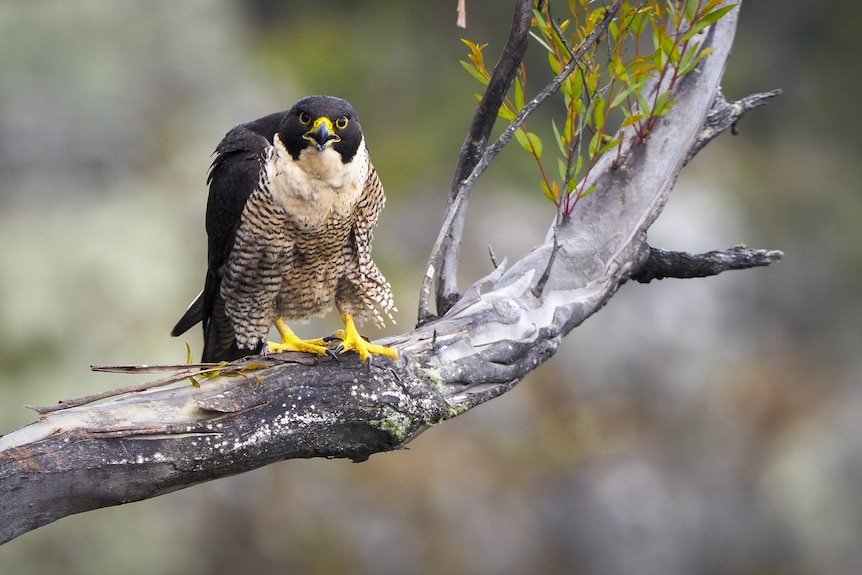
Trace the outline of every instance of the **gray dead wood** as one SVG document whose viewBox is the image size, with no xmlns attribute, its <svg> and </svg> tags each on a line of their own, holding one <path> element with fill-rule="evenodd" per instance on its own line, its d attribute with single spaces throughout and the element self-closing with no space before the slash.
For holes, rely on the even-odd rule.
<svg viewBox="0 0 862 575">
<path fill-rule="evenodd" d="M 645 239 L 648 228 L 659 215 L 684 164 L 696 148 L 716 133 L 705 120 L 720 105 L 724 126 L 731 126 L 745 106 L 731 107 L 732 120 L 718 90 L 736 26 L 738 9 L 722 20 L 704 36 L 702 46 L 716 48 L 678 87 L 679 102 L 642 144 L 628 134 L 620 166 L 613 165 L 616 154 L 601 160 L 590 176 L 598 189 L 579 204 L 573 216 L 547 235 L 547 241 L 508 268 L 502 265 L 468 289 L 443 317 L 382 342 L 399 348 L 403 357 L 396 363 L 380 360 L 369 369 L 352 356 L 342 360 L 296 363 L 256 358 L 250 361 L 266 365 L 202 381 L 198 388 L 185 381 L 168 388 L 126 394 L 105 402 L 66 408 L 41 415 L 36 422 L 0 438 L 0 541 L 5 541 L 70 514 L 144 499 L 290 458 L 339 457 L 362 461 L 374 453 L 400 448 L 424 430 L 505 392 L 556 352 L 564 336 L 607 303 L 622 283 L 632 278 L 647 280 L 652 251 Z M 656 268 L 664 276 L 686 277 L 678 266 L 695 265 L 697 256 Z M 764 252 L 770 262 L 780 257 L 780 252 Z"/>
</svg>

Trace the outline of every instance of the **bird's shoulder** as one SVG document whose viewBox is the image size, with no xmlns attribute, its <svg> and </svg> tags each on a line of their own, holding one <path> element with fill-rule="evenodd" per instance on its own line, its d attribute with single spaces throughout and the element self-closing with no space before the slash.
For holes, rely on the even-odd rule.
<svg viewBox="0 0 862 575">
<path fill-rule="evenodd" d="M 240 177 L 247 176 L 246 171 L 256 169 L 254 176 L 256 180 L 261 165 L 272 146 L 275 134 L 286 113 L 282 111 L 271 114 L 250 122 L 240 124 L 229 130 L 216 147 L 215 152 L 216 156 L 211 166 L 208 178 L 208 185 L 218 178 L 227 177 Z"/>
<path fill-rule="evenodd" d="M 206 226 L 209 237 L 209 253 L 210 267 L 217 269 L 222 265 L 234 242 L 234 235 L 249 197 L 259 187 L 261 171 L 272 148 L 272 141 L 286 112 L 282 111 L 237 126 L 228 131 L 215 149 L 216 156 L 211 166 L 208 177 L 209 195 L 207 205 Z"/>
<path fill-rule="evenodd" d="M 262 117 L 252 121 L 240 124 L 228 131 L 216 148 L 216 153 L 220 155 L 235 152 L 256 152 L 273 143 L 274 136 L 288 111 L 280 111 Z"/>
</svg>

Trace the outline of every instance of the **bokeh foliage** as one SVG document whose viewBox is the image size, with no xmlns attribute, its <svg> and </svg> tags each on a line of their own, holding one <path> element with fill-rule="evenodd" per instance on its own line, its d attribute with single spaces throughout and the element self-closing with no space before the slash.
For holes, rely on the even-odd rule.
<svg viewBox="0 0 862 575">
<path fill-rule="evenodd" d="M 706 280 L 624 286 L 606 308 L 567 337 L 558 354 L 512 392 L 422 435 L 404 452 L 381 455 L 359 465 L 334 461 L 294 461 L 144 502 L 68 518 L 0 547 L 0 572 L 85 574 L 360 573 L 717 573 L 855 573 L 862 561 L 861 417 L 862 211 L 858 102 L 862 84 L 852 71 L 862 3 L 804 1 L 791 3 L 745 2 L 724 88 L 728 99 L 780 86 L 785 93 L 776 103 L 742 119 L 738 137 L 724 136 L 705 149 L 686 170 L 649 240 L 659 247 L 697 251 L 739 243 L 785 250 L 786 258 L 776 267 Z M 464 136 L 473 110 L 475 81 L 461 69 L 465 35 L 486 42 L 488 59 L 502 47 L 512 17 L 508 3 L 468 1 L 468 31 L 454 28 L 454 2 L 252 1 L 135 2 L 45 0 L 3 3 L 0 10 L 0 412 L 5 432 L 33 419 L 22 403 L 42 404 L 131 382 L 88 373 L 89 363 L 182 363 L 185 345 L 166 334 L 201 285 L 205 254 L 203 223 L 206 171 L 217 140 L 233 125 L 288 106 L 303 94 L 322 92 L 346 97 L 357 107 L 389 199 L 376 234 L 375 254 L 393 285 L 406 327 Z M 487 171 L 473 193 L 464 247 L 464 285 L 490 271 L 486 245 L 511 261 L 542 240 L 552 217 L 538 190 L 534 157 L 511 145 Z M 530 90 L 548 68 L 548 52 L 534 43 L 526 57 Z M 528 127 L 550 143 L 554 114 L 540 110 Z M 307 335 L 319 335 L 328 325 L 312 325 Z"/>
</svg>

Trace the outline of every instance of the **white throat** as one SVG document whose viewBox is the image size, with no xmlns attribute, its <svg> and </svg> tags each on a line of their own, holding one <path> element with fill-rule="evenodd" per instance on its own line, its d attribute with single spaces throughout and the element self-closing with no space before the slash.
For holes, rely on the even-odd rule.
<svg viewBox="0 0 862 575">
<path fill-rule="evenodd" d="M 273 201 L 283 207 L 291 221 L 301 230 L 312 232 L 321 228 L 331 217 L 346 218 L 352 213 L 353 207 L 362 194 L 369 170 L 368 152 L 363 139 L 351 162 L 344 164 L 339 153 L 330 146 L 321 151 L 313 147 L 305 148 L 295 161 L 276 133 L 272 148 L 267 151 L 265 168 L 262 174 L 261 186 L 264 191 L 268 191 Z"/>
</svg>

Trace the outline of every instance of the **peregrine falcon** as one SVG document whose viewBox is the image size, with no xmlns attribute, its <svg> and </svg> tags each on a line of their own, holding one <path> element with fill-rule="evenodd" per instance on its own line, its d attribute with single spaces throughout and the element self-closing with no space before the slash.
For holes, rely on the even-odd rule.
<svg viewBox="0 0 862 575">
<path fill-rule="evenodd" d="M 382 185 L 374 168 L 355 111 L 346 100 L 328 96 L 309 96 L 298 101 L 293 107 L 235 127 L 220 141 L 208 176 L 209 194 L 206 215 L 208 239 L 208 265 L 204 287 L 170 334 L 179 336 L 200 321 L 203 325 L 204 339 L 203 362 L 229 361 L 260 352 L 266 344 L 269 351 L 299 351 L 323 355 L 355 351 L 366 363 L 373 354 L 398 359 L 397 350 L 369 343 L 358 332 L 354 320 L 372 319 L 379 325 L 396 310 L 389 284 L 371 258 L 372 232 L 385 201 Z M 333 352 L 327 345 L 331 339 L 301 340 L 288 326 L 286 321 L 304 321 L 328 312 L 335 303 L 345 325 L 334 336 L 340 343 Z M 273 323 L 281 336 L 281 343 L 264 342 Z"/>
</svg>

